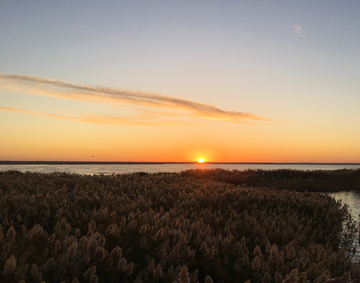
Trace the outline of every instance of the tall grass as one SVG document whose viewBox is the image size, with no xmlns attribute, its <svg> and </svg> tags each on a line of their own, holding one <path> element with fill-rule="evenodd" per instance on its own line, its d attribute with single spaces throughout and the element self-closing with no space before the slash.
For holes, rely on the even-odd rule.
<svg viewBox="0 0 360 283">
<path fill-rule="evenodd" d="M 322 282 L 329 277 L 358 277 L 360 270 L 360 264 L 353 263 L 347 243 L 343 242 L 344 236 L 356 236 L 356 225 L 351 220 L 346 206 L 323 194 L 241 186 L 185 176 L 189 173 L 154 174 L 98 175 L 91 176 L 63 173 L 40 174 L 9 171 L 0 173 L 0 282 L 192 282 L 282 282 L 288 275 L 298 282 Z"/>
<path fill-rule="evenodd" d="M 194 177 L 200 179 L 207 179 L 239 185 L 243 185 L 259 187 L 268 187 L 280 189 L 287 189 L 299 191 L 317 191 L 326 192 L 346 190 L 360 190 L 360 169 L 321 170 L 309 170 L 305 171 L 301 170 L 283 169 L 269 170 L 255 169 L 250 169 L 242 171 L 236 170 L 227 170 L 218 168 L 201 170 L 203 169 L 188 170 L 181 172 L 181 176 Z"/>
</svg>

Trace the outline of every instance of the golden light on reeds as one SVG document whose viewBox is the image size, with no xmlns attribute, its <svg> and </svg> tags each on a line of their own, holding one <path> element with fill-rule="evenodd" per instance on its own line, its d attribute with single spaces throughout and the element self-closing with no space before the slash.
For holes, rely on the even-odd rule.
<svg viewBox="0 0 360 283">
<path fill-rule="evenodd" d="M 155 283 L 164 282 L 281 282 L 288 277 L 300 282 L 316 282 L 328 278 L 346 276 L 358 277 L 360 273 L 360 263 L 351 263 L 352 243 L 357 234 L 356 226 L 345 206 L 324 194 L 307 192 L 303 193 L 293 190 L 296 182 L 287 189 L 275 189 L 280 180 L 302 178 L 311 175 L 313 180 L 321 180 L 327 177 L 327 172 L 304 172 L 291 170 L 265 171 L 229 171 L 220 169 L 204 170 L 186 170 L 180 173 L 158 174 L 141 173 L 110 175 L 103 174 L 90 176 L 55 172 L 48 174 L 12 171 L 0 172 L 0 282 L 131 282 Z M 273 188 L 233 185 L 231 181 L 256 180 L 265 178 Z M 350 172 L 342 171 L 337 173 L 343 180 Z"/>
</svg>

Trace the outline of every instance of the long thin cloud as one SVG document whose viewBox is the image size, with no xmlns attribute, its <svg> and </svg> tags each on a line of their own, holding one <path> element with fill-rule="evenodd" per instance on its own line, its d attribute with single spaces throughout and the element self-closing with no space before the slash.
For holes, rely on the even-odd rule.
<svg viewBox="0 0 360 283">
<path fill-rule="evenodd" d="M 55 97 L 57 98 L 100 103 L 110 102 L 120 104 L 125 104 L 135 106 L 142 106 L 154 108 L 165 108 L 186 111 L 182 116 L 187 116 L 211 120 L 226 121 L 237 123 L 250 124 L 248 120 L 265 121 L 273 121 L 250 113 L 222 110 L 215 106 L 197 102 L 155 93 L 129 90 L 123 90 L 115 88 L 109 88 L 74 84 L 58 80 L 14 74 L 0 74 L 1 88 L 13 91 L 23 91 L 31 94 Z M 155 111 L 159 114 L 163 113 Z"/>
<path fill-rule="evenodd" d="M 13 107 L 0 107 L 0 111 L 19 113 L 26 114 L 36 115 L 54 118 L 61 119 L 69 120 L 78 122 L 91 123 L 101 124 L 116 125 L 141 125 L 172 126 L 183 126 L 188 124 L 180 122 L 170 120 L 164 121 L 155 121 L 151 120 L 143 121 L 126 117 L 103 116 L 99 115 L 89 115 L 78 117 L 70 115 L 66 116 L 59 115 L 46 113 L 42 112 L 36 112 L 17 108 Z"/>
</svg>

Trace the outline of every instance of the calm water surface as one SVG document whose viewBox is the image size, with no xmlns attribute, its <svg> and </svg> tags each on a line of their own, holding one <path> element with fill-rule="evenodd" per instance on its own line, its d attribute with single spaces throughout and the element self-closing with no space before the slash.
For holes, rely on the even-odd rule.
<svg viewBox="0 0 360 283">
<path fill-rule="evenodd" d="M 122 174 L 140 172 L 156 173 L 161 172 L 180 172 L 189 169 L 202 169 L 219 168 L 232 170 L 261 169 L 267 170 L 280 169 L 311 170 L 327 170 L 350 169 L 359 169 L 360 165 L 349 165 L 343 164 L 339 165 L 317 164 L 238 164 L 114 164 L 110 165 L 106 164 L 66 165 L 19 165 L 0 165 L 0 171 L 15 170 L 23 172 L 34 172 L 49 173 L 57 171 L 58 172 L 66 172 L 82 174 L 100 174 L 98 173 L 110 174 L 114 173 L 118 174 Z M 342 200 L 342 202 L 348 204 L 353 218 L 359 223 L 360 213 L 360 191 L 343 191 L 341 192 L 334 192 L 327 194 L 338 200 Z M 360 258 L 360 246 L 358 246 L 357 258 Z"/>
<path fill-rule="evenodd" d="M 339 192 L 336 192 L 328 193 L 328 195 L 333 197 L 337 200 L 342 200 L 342 203 L 345 204 L 349 205 L 352 217 L 357 223 L 360 223 L 360 191 L 343 191 Z M 358 260 L 360 259 L 360 245 L 359 241 L 357 241 L 357 252 L 355 255 L 355 259 Z"/>
<path fill-rule="evenodd" d="M 0 171 L 13 170 L 17 170 L 23 172 L 27 171 L 32 172 L 50 173 L 55 171 L 62 172 L 68 172 L 82 174 L 97 174 L 101 173 L 108 174 L 117 173 L 122 174 L 126 173 L 143 172 L 153 173 L 162 172 L 180 172 L 189 169 L 202 169 L 219 168 L 232 170 L 261 169 L 267 170 L 278 169 L 312 170 L 327 170 L 350 169 L 359 169 L 360 165 L 346 164 L 337 165 L 319 164 L 110 164 L 94 164 L 58 165 L 25 165 L 21 164 L 15 165 L 6 165 L 0 164 Z"/>
</svg>

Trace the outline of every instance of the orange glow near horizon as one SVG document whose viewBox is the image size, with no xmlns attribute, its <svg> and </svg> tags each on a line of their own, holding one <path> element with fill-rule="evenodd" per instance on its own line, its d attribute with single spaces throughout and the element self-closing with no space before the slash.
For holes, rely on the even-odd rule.
<svg viewBox="0 0 360 283">
<path fill-rule="evenodd" d="M 274 124 L 266 127 L 247 127 L 230 124 L 207 124 L 190 127 L 169 127 L 122 126 L 80 123 L 62 119 L 56 119 L 40 116 L 28 116 L 22 113 L 0 112 L 0 120 L 5 122 L 0 125 L 2 132 L 0 143 L 0 161 L 81 161 L 104 162 L 193 162 L 200 164 L 199 159 L 204 159 L 204 164 L 211 162 L 307 162 L 359 163 L 360 151 L 359 145 L 360 134 L 350 132 L 355 127 L 349 127 L 349 133 L 344 130 L 343 135 L 325 135 L 316 129 L 310 130 L 311 136 L 290 124 Z"/>
<path fill-rule="evenodd" d="M 268 5 L 264 0 L 255 7 L 245 1 L 227 1 L 218 13 L 219 5 L 202 2 L 180 5 L 175 1 L 126 1 L 111 1 L 99 9 L 97 4 L 79 5 L 67 0 L 60 8 L 82 16 L 74 17 L 62 12 L 55 12 L 57 5 L 38 0 L 37 9 L 30 14 L 26 5 L 2 4 L 16 1 L 0 1 L 1 29 L 0 70 L 0 172 L 5 161 L 31 161 L 149 163 L 178 163 L 191 164 L 191 168 L 216 168 L 219 163 L 353 163 L 360 167 L 360 110 L 358 52 L 352 47 L 359 44 L 358 37 L 345 35 L 358 33 L 358 21 L 353 15 L 354 5 L 341 5 L 341 12 L 335 2 L 326 6 L 326 12 L 312 5 L 310 1 L 284 5 Z M 308 9 L 317 20 L 316 26 L 302 13 Z M 94 17 L 102 24 L 93 29 L 83 22 L 92 22 Z M 131 32 L 127 29 L 128 19 L 135 17 L 142 19 L 131 24 Z M 265 20 L 270 21 L 274 18 L 277 25 L 264 25 Z M 332 36 L 316 36 L 326 30 Z M 120 11 L 126 11 L 126 16 L 116 16 Z M 340 13 L 349 17 L 331 17 Z"/>
</svg>

